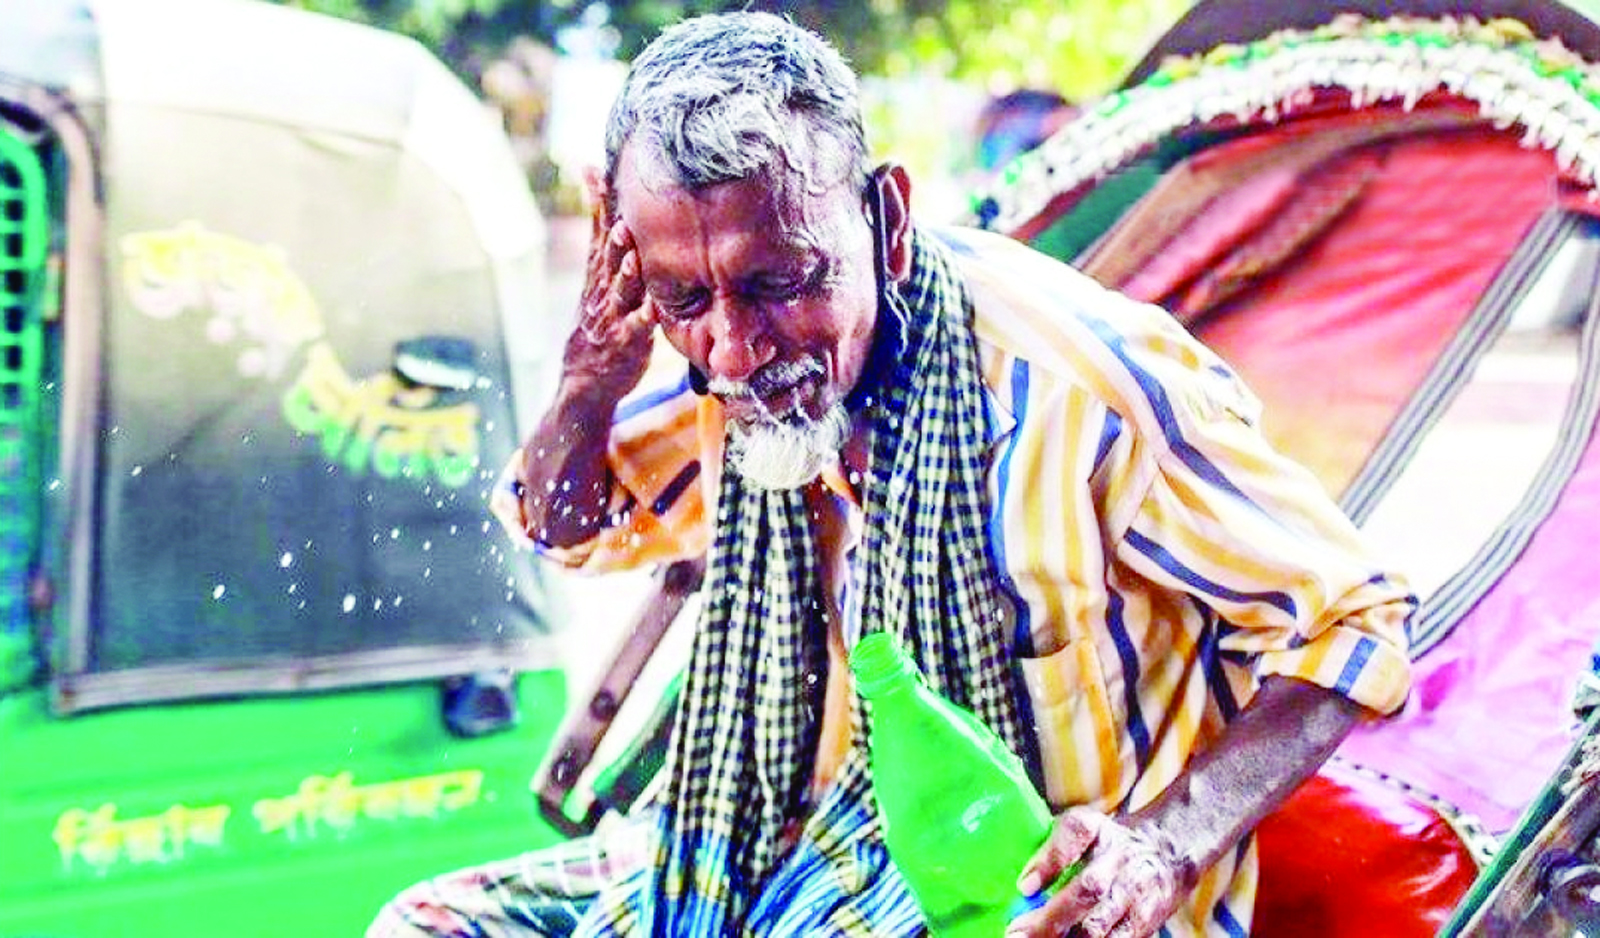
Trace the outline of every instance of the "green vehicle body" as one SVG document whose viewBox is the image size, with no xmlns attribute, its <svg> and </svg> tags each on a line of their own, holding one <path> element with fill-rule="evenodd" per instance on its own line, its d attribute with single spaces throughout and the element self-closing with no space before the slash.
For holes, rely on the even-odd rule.
<svg viewBox="0 0 1600 938">
<path fill-rule="evenodd" d="M 557 330 L 545 321 L 544 228 L 506 142 L 471 93 L 417 45 L 390 34 L 252 0 L 32 0 L 0 10 L 0 732 L 0 936 L 7 938 L 163 935 L 359 935 L 384 900 L 425 877 L 558 840 L 530 789 L 567 704 L 560 589 L 486 524 L 486 494 L 535 402 Z"/>
<path fill-rule="evenodd" d="M 0 859 L 0 933 L 8 936 L 281 935 L 360 935 L 380 904 L 411 883 L 460 867 L 548 843 L 558 836 L 539 819 L 528 785 L 555 724 L 533 724 L 484 739 L 454 739 L 443 730 L 435 688 L 413 685 L 292 698 L 168 704 L 62 718 L 50 713 L 40 693 L 10 695 L 0 706 L 7 770 L 0 786 L 0 835 L 7 845 Z M 523 676 L 519 697 L 524 714 L 551 713 L 563 704 L 565 684 L 559 671 Z M 116 826 L 109 837 L 92 820 L 97 811 Z"/>
</svg>

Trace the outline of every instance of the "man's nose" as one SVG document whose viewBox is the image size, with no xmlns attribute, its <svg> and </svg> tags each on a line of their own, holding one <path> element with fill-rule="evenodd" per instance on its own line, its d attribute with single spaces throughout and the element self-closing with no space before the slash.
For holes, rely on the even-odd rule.
<svg viewBox="0 0 1600 938">
<path fill-rule="evenodd" d="M 713 376 L 735 381 L 746 381 L 762 366 L 773 360 L 776 355 L 776 347 L 770 333 L 770 324 L 758 304 L 749 303 L 736 298 L 720 298 L 714 301 L 709 320 L 711 329 L 711 347 L 706 361 Z"/>
</svg>

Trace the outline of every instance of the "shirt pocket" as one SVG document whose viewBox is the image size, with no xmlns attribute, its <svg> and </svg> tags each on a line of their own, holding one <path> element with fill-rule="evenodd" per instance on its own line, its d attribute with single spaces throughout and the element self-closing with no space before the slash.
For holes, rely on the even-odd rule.
<svg viewBox="0 0 1600 938">
<path fill-rule="evenodd" d="M 1079 637 L 1049 655 L 1019 659 L 1031 706 L 1048 800 L 1056 811 L 1072 805 L 1091 805 L 1106 811 L 1114 808 L 1121 787 L 1120 733 L 1102 667 L 1092 639 Z"/>
</svg>

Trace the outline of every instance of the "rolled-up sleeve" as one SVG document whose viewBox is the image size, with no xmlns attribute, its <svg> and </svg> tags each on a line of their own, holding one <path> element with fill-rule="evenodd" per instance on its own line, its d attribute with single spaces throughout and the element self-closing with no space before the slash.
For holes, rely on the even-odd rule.
<svg viewBox="0 0 1600 938">
<path fill-rule="evenodd" d="M 504 468 L 490 500 L 490 510 L 514 542 L 530 547 L 554 561 L 587 573 L 599 573 L 688 558 L 705 552 L 710 536 L 705 516 L 708 481 L 703 465 L 720 454 L 719 446 L 707 456 L 705 442 L 719 416 L 706 406 L 708 402 L 679 387 L 632 395 L 619 406 L 610 434 L 607 457 L 612 481 L 604 519 L 595 537 L 579 544 L 559 547 L 548 543 L 530 525 L 521 505 L 525 453 L 519 449 Z"/>
</svg>

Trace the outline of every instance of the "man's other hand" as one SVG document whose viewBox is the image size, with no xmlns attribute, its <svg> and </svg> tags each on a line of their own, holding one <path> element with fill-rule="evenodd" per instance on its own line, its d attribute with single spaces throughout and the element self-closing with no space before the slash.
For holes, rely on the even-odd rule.
<svg viewBox="0 0 1600 938">
<path fill-rule="evenodd" d="M 1008 927 L 1008 936 L 1061 936 L 1070 933 L 1095 938 L 1142 938 L 1156 933 L 1178 906 L 1187 880 L 1192 879 L 1175 847 L 1155 830 L 1141 828 L 1135 819 L 1114 818 L 1088 807 L 1072 807 L 1057 817 L 1049 837 L 1025 868 L 1017 884 L 1024 895 L 1035 895 L 1081 860 L 1081 869 L 1040 908 L 1018 918 Z"/>
</svg>

